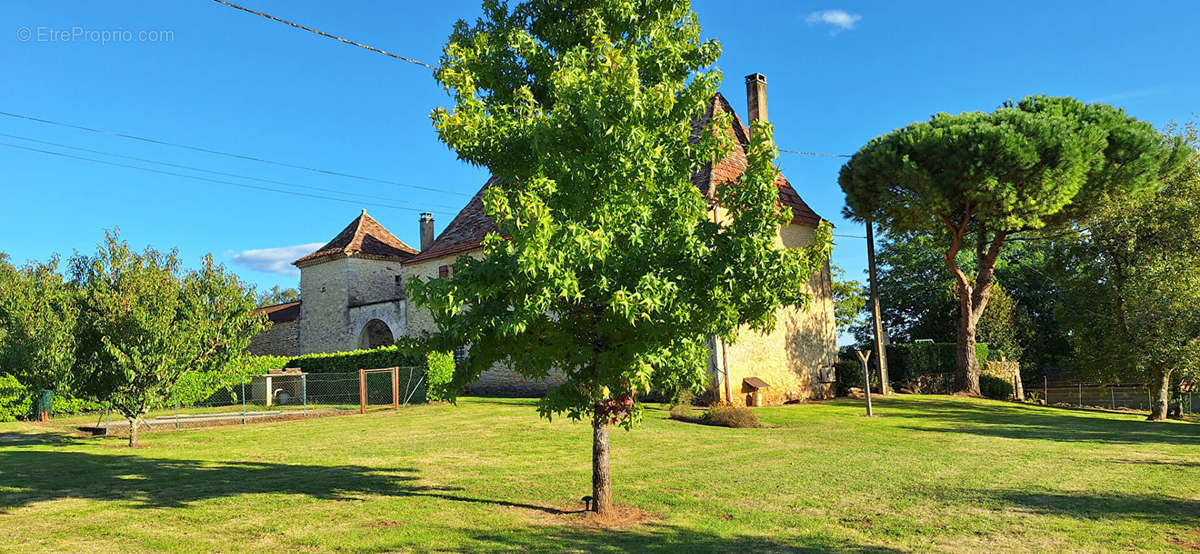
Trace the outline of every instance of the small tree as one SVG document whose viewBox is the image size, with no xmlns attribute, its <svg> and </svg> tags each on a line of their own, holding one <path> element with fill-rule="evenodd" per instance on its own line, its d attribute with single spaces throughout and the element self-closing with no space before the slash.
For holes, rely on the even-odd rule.
<svg viewBox="0 0 1200 554">
<path fill-rule="evenodd" d="M 0 371 L 12 374 L 31 394 L 45 388 L 61 393 L 71 390 L 72 369 L 75 363 L 77 308 L 77 296 L 75 287 L 64 279 L 58 270 L 59 260 L 56 256 L 47 263 L 31 262 L 19 269 L 8 263 L 7 256 L 0 254 Z"/>
<path fill-rule="evenodd" d="M 871 140 L 842 169 L 838 180 L 847 196 L 848 216 L 885 223 L 892 231 L 933 234 L 945 245 L 944 260 L 958 284 L 959 307 L 956 389 L 979 395 L 979 366 L 974 354 L 978 321 L 988 303 L 996 265 L 1003 246 L 1013 235 L 1042 231 L 1080 220 L 1093 210 L 1101 198 L 1154 189 L 1181 167 L 1187 149 L 1182 140 L 1165 138 L 1150 126 L 1107 104 L 1085 104 L 1074 99 L 1033 96 L 990 113 L 937 114 L 927 122 L 918 122 Z M 957 264 L 958 253 L 966 248 L 975 253 L 977 272 L 974 280 Z"/>
<path fill-rule="evenodd" d="M 703 71 L 717 59 L 719 46 L 700 39 L 700 27 L 687 1 L 669 0 L 633 3 L 615 0 L 573 4 L 534 0 L 512 7 L 488 0 L 484 5 L 485 17 L 472 26 L 460 21 L 449 40 L 437 76 L 456 101 L 453 111 L 438 109 L 432 115 L 440 137 L 466 161 L 489 168 L 497 178 L 484 195 L 485 209 L 500 229 L 486 238 L 481 258 L 461 257 L 451 278 L 408 283 L 414 301 L 430 308 L 440 331 L 434 340 L 443 350 L 470 345 L 448 388 L 451 396 L 499 361 L 534 380 L 559 369 L 567 382 L 549 391 L 538 406 L 543 417 L 564 413 L 572 419 L 590 419 L 593 429 L 593 509 L 604 514 L 612 508 L 609 464 L 609 427 L 616 423 L 631 427 L 638 418 L 637 394 L 654 389 L 671 391 L 702 386 L 712 336 L 735 340 L 737 328 L 770 329 L 780 304 L 803 306 L 810 300 L 801 285 L 827 263 L 829 230 L 823 226 L 812 249 L 786 250 L 776 246 L 780 226 L 791 220 L 790 210 L 777 208 L 776 168 L 768 123 L 753 124 L 746 171 L 739 180 L 716 187 L 720 223 L 692 180 L 694 170 L 721 159 L 729 147 L 710 126 L 692 130 L 716 90 L 718 75 Z"/>
<path fill-rule="evenodd" d="M 294 288 L 282 288 L 276 285 L 270 289 L 258 295 L 258 302 L 260 306 L 268 306 L 292 302 L 300 300 L 300 294 L 298 290 Z"/>
<path fill-rule="evenodd" d="M 1200 242 L 1200 156 L 1192 155 L 1185 169 L 1155 194 L 1110 199 L 1086 222 L 1074 240 L 1066 240 L 1061 251 L 1064 298 L 1060 315 L 1075 345 L 1077 370 L 1082 374 L 1104 381 L 1141 381 L 1149 383 L 1152 393 L 1150 421 L 1162 421 L 1167 417 L 1171 381 L 1200 378 Z M 1188 126 L 1181 135 L 1194 145 L 1197 141 L 1196 128 Z"/>
<path fill-rule="evenodd" d="M 198 270 L 183 272 L 176 250 L 166 254 L 150 248 L 138 254 L 114 232 L 109 232 L 93 257 L 76 255 L 71 261 L 73 278 L 81 290 L 79 371 L 84 390 L 105 401 L 130 421 L 129 446 L 137 446 L 139 425 L 150 407 L 168 402 L 178 381 L 189 372 L 223 372 L 247 349 L 251 338 L 264 328 L 264 317 L 253 313 L 257 301 L 250 289 L 207 255 Z"/>
</svg>

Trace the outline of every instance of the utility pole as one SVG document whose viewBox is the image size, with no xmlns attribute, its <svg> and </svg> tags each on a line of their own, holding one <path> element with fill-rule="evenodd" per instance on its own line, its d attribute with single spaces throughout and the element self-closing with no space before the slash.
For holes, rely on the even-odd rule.
<svg viewBox="0 0 1200 554">
<path fill-rule="evenodd" d="M 881 310 L 878 292 L 873 227 L 873 223 L 869 217 L 866 221 L 866 235 L 868 255 L 869 285 L 870 302 L 872 318 L 872 326 L 874 338 L 874 350 L 880 373 L 881 394 L 887 396 L 889 392 L 888 368 L 883 329 L 881 318 Z"/>
</svg>

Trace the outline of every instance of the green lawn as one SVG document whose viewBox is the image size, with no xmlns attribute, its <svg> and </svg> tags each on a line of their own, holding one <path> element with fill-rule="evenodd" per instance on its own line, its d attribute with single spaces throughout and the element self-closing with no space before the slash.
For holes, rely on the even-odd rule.
<svg viewBox="0 0 1200 554">
<path fill-rule="evenodd" d="M 1001 551 L 1183 549 L 1200 543 L 1200 423 L 1148 424 L 1135 416 L 1064 410 L 949 397 L 902 397 L 876 401 L 877 418 L 863 418 L 860 403 L 852 400 L 758 409 L 766 429 L 723 429 L 667 420 L 663 409 L 650 409 L 638 430 L 613 432 L 613 468 L 617 501 L 655 514 L 653 520 L 605 531 L 579 525 L 580 516 L 559 513 L 577 509 L 590 486 L 590 428 L 576 422 L 538 420 L 532 401 L 472 398 L 460 403 L 292 422 L 146 433 L 146 449 L 126 450 L 121 439 L 73 438 L 33 424 L 0 424 L 0 551 L 225 551 L 558 550 L 731 551 L 754 550 Z"/>
</svg>

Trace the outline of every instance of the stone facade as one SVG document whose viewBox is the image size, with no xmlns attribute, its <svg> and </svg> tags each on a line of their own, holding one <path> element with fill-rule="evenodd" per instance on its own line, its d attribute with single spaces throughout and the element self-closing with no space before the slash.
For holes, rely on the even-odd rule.
<svg viewBox="0 0 1200 554">
<path fill-rule="evenodd" d="M 301 354 L 299 331 L 300 327 L 299 320 L 290 320 L 292 321 L 271 322 L 268 328 L 253 338 L 249 347 L 250 353 L 254 355 L 268 355 L 295 356 Z"/>
<path fill-rule="evenodd" d="M 383 322 L 393 338 L 401 336 L 406 326 L 407 301 L 403 298 L 402 281 L 404 277 L 401 262 L 345 257 L 301 267 L 301 309 L 299 339 L 301 353 L 314 353 L 350 350 L 372 346 L 368 339 L 367 327 L 374 319 Z"/>
<path fill-rule="evenodd" d="M 713 390 L 709 396 L 738 405 L 745 405 L 752 398 L 753 388 L 745 384 L 748 378 L 757 378 L 770 385 L 761 391 L 764 404 L 773 404 L 812 399 L 833 398 L 834 366 L 837 360 L 836 325 L 834 317 L 830 271 L 827 267 L 809 280 L 804 289 L 813 297 L 810 305 L 804 310 L 788 307 L 780 307 L 775 328 L 770 333 L 761 333 L 744 328 L 733 343 L 723 344 L 718 340 L 713 341 L 713 361 L 710 365 Z M 789 248 L 798 248 L 812 243 L 814 228 L 802 225 L 789 225 L 781 228 L 778 245 Z"/>
<path fill-rule="evenodd" d="M 401 337 L 420 337 L 437 330 L 430 314 L 409 304 L 402 284 L 413 276 L 429 280 L 448 276 L 460 255 L 479 256 L 483 238 L 497 228 L 483 208 L 482 196 L 487 187 L 500 183 L 493 176 L 437 237 L 432 239 L 433 219 L 430 213 L 420 214 L 421 251 L 408 247 L 364 212 L 329 243 L 294 263 L 301 269 L 301 303 L 285 317 L 272 317 L 277 325 L 256 340 L 258 353 L 307 353 L 341 351 L 387 344 Z M 768 404 L 832 396 L 833 366 L 837 357 L 835 321 L 828 266 L 804 285 L 813 298 L 807 309 L 781 308 L 776 326 L 769 334 L 743 330 L 731 345 L 712 340 L 710 396 L 743 405 L 750 393 L 745 383 L 766 384 L 759 397 Z M 715 204 L 715 190 L 745 172 L 749 132 L 725 98 L 718 94 L 711 98 L 705 113 L 692 122 L 697 138 L 702 127 L 720 122 L 729 126 L 715 131 L 729 135 L 735 146 L 725 159 L 703 166 L 691 177 L 699 192 Z M 776 177 L 780 206 L 791 209 L 794 220 L 780 229 L 777 246 L 796 249 L 810 244 L 821 219 L 802 199 L 782 173 Z M 528 380 L 510 368 L 499 364 L 485 372 L 468 390 L 480 394 L 509 395 L 537 395 L 565 380 L 560 373 L 541 380 Z M 755 74 L 747 77 L 748 91 L 752 93 L 751 120 L 766 118 L 765 77 Z M 720 207 L 713 211 L 714 222 L 722 218 Z"/>
</svg>

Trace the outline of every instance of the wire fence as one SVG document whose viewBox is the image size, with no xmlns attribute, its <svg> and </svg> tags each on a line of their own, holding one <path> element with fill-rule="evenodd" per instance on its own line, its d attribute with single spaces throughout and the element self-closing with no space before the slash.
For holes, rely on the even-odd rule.
<svg viewBox="0 0 1200 554">
<path fill-rule="evenodd" d="M 1153 404 L 1153 394 L 1149 387 L 1144 384 L 1104 384 L 1077 382 L 1052 382 L 1043 380 L 1039 382 L 1025 384 L 1026 393 L 1031 399 L 1044 402 L 1049 405 L 1061 405 L 1080 407 L 1149 411 Z M 1196 414 L 1200 407 L 1200 391 L 1174 391 L 1170 393 L 1169 406 L 1178 408 L 1181 413 Z"/>
<path fill-rule="evenodd" d="M 285 371 L 237 378 L 202 399 L 190 401 L 178 397 L 146 414 L 142 429 L 181 428 L 274 421 L 378 410 L 425 402 L 427 388 L 422 367 L 394 367 L 344 372 L 317 372 Z M 126 432 L 130 423 L 108 409 L 98 414 L 94 431 L 99 433 Z"/>
</svg>

